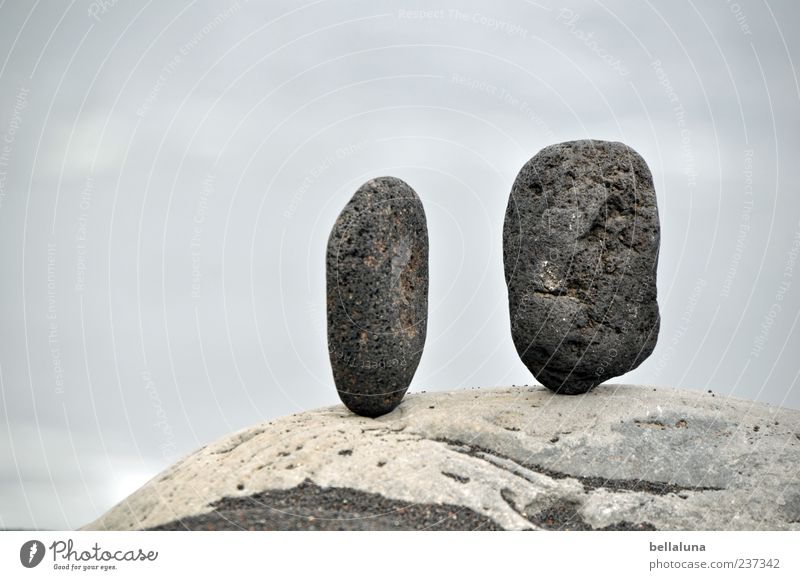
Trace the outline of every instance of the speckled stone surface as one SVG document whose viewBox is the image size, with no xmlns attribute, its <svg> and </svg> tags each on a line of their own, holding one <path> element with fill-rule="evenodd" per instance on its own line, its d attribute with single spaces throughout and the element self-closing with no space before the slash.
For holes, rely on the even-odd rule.
<svg viewBox="0 0 800 580">
<path fill-rule="evenodd" d="M 426 335 L 428 290 L 428 238 L 425 214 L 421 201 L 409 185 L 395 177 L 381 177 L 369 181 L 360 187 L 338 217 L 329 238 L 327 252 L 327 311 L 329 352 L 336 388 L 343 403 L 352 411 L 360 415 L 375 417 L 392 411 L 400 402 L 410 384 L 421 357 Z"/>
<path fill-rule="evenodd" d="M 515 179 L 507 208 L 503 234 L 504 259 L 513 341 L 522 361 L 543 385 L 562 394 L 580 394 L 611 378 L 632 370 L 651 354 L 656 344 L 660 324 L 656 284 L 660 231 L 656 199 L 651 173 L 642 157 L 622 143 L 582 139 L 548 146 L 526 163 Z"/>
<path fill-rule="evenodd" d="M 800 488 L 797 475 L 800 462 L 800 410 L 781 408 L 713 393 L 629 385 L 604 384 L 583 395 L 567 398 L 542 387 L 477 389 L 409 394 L 393 412 L 375 419 L 355 415 L 340 405 L 294 414 L 228 434 L 177 462 L 85 528 L 91 530 L 192 529 L 360 529 L 655 530 L 800 530 Z"/>
</svg>

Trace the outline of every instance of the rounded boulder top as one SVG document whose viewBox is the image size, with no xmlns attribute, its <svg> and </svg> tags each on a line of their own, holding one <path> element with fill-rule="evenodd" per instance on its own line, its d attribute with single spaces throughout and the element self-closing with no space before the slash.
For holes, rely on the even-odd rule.
<svg viewBox="0 0 800 580">
<path fill-rule="evenodd" d="M 337 218 L 328 240 L 326 269 L 328 340 L 329 354 L 337 391 L 343 403 L 352 411 L 360 415 L 375 417 L 390 412 L 399 404 L 409 386 L 420 360 L 426 336 L 428 289 L 428 237 L 425 213 L 420 199 L 409 185 L 396 177 L 380 177 L 368 181 L 359 188 Z"/>
<path fill-rule="evenodd" d="M 659 219 L 652 176 L 643 158 L 624 143 L 583 139 L 547 146 L 524 165 L 514 182 L 507 207 L 503 235 L 504 260 L 513 340 L 522 361 L 544 386 L 564 394 L 580 394 L 609 379 L 632 370 L 651 354 L 656 344 L 660 322 L 656 293 L 656 274 L 660 237 Z"/>
<path fill-rule="evenodd" d="M 497 388 L 409 394 L 397 410 L 376 420 L 354 415 L 340 405 L 286 416 L 225 435 L 174 464 L 84 529 L 89 530 L 440 530 L 800 530 L 800 490 L 797 485 L 797 466 L 800 462 L 800 410 L 784 409 L 720 394 L 632 385 L 604 384 L 576 401 L 543 388 Z"/>
</svg>

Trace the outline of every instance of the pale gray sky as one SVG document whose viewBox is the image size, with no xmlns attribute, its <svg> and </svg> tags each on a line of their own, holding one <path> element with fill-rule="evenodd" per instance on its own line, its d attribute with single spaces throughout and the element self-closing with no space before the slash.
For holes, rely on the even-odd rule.
<svg viewBox="0 0 800 580">
<path fill-rule="evenodd" d="M 430 238 L 430 310 L 427 345 L 410 391 L 533 383 L 511 343 L 501 252 L 501 227 L 510 186 L 522 164 L 547 144 L 582 138 L 621 140 L 642 154 L 654 174 L 662 227 L 659 286 L 662 325 L 658 346 L 647 362 L 617 381 L 697 389 L 799 408 L 800 224 L 797 161 L 800 151 L 800 92 L 794 63 L 800 62 L 796 2 L 755 0 L 694 2 L 471 1 L 455 3 L 363 1 L 257 2 L 6 1 L 0 4 L 0 230 L 4 278 L 0 286 L 0 527 L 77 527 L 93 519 L 177 458 L 229 431 L 282 415 L 338 402 L 325 349 L 324 249 L 332 222 L 357 187 L 370 176 L 396 175 L 416 189 L 426 208 Z"/>
</svg>

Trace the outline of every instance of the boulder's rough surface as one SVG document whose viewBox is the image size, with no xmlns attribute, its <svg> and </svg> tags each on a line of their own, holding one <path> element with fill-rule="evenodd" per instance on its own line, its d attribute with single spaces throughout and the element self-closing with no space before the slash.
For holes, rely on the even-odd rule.
<svg viewBox="0 0 800 580">
<path fill-rule="evenodd" d="M 656 200 L 651 173 L 641 156 L 622 143 L 588 140 L 561 143 L 544 148 L 522 168 L 514 183 L 507 208 L 503 234 L 504 259 L 513 341 L 522 360 L 540 383 L 562 394 L 581 394 L 609 379 L 632 370 L 651 354 L 656 344 L 660 323 L 656 292 L 656 278 L 660 233 Z"/>
<path fill-rule="evenodd" d="M 421 357 L 426 335 L 428 290 L 428 234 L 423 206 L 413 189 L 401 180 L 393 177 L 381 177 L 369 181 L 360 187 L 338 217 L 329 238 L 327 250 L 327 303 L 328 347 L 336 388 L 343 403 L 356 414 L 373 417 L 388 413 L 399 404 L 410 384 Z"/>
<path fill-rule="evenodd" d="M 800 411 L 697 392 L 604 384 L 579 398 L 565 398 L 543 388 L 485 389 L 409 395 L 396 410 L 375 420 L 354 415 L 341 406 L 300 413 L 240 431 L 202 448 L 165 471 L 93 523 L 86 529 L 519 529 L 800 530 L 800 491 L 797 484 L 797 467 L 800 463 Z"/>
</svg>

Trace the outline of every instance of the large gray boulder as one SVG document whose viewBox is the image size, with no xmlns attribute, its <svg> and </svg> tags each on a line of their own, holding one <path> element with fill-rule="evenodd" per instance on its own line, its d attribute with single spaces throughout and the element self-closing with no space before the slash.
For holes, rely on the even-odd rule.
<svg viewBox="0 0 800 580">
<path fill-rule="evenodd" d="M 178 529 L 519 529 L 800 530 L 800 412 L 706 393 L 622 385 L 605 385 L 577 398 L 565 398 L 542 388 L 485 389 L 409 395 L 396 410 L 375 420 L 354 415 L 341 406 L 300 413 L 239 431 L 190 454 L 85 528 L 96 530 Z"/>
<path fill-rule="evenodd" d="M 503 232 L 504 259 L 513 341 L 523 362 L 542 385 L 564 394 L 579 394 L 637 367 L 655 348 L 660 322 L 656 293 L 656 274 L 660 235 L 658 212 L 651 173 L 640 155 L 623 143 L 591 140 L 583 140 L 550 145 L 535 155 L 519 172 L 509 198 Z"/>
</svg>

